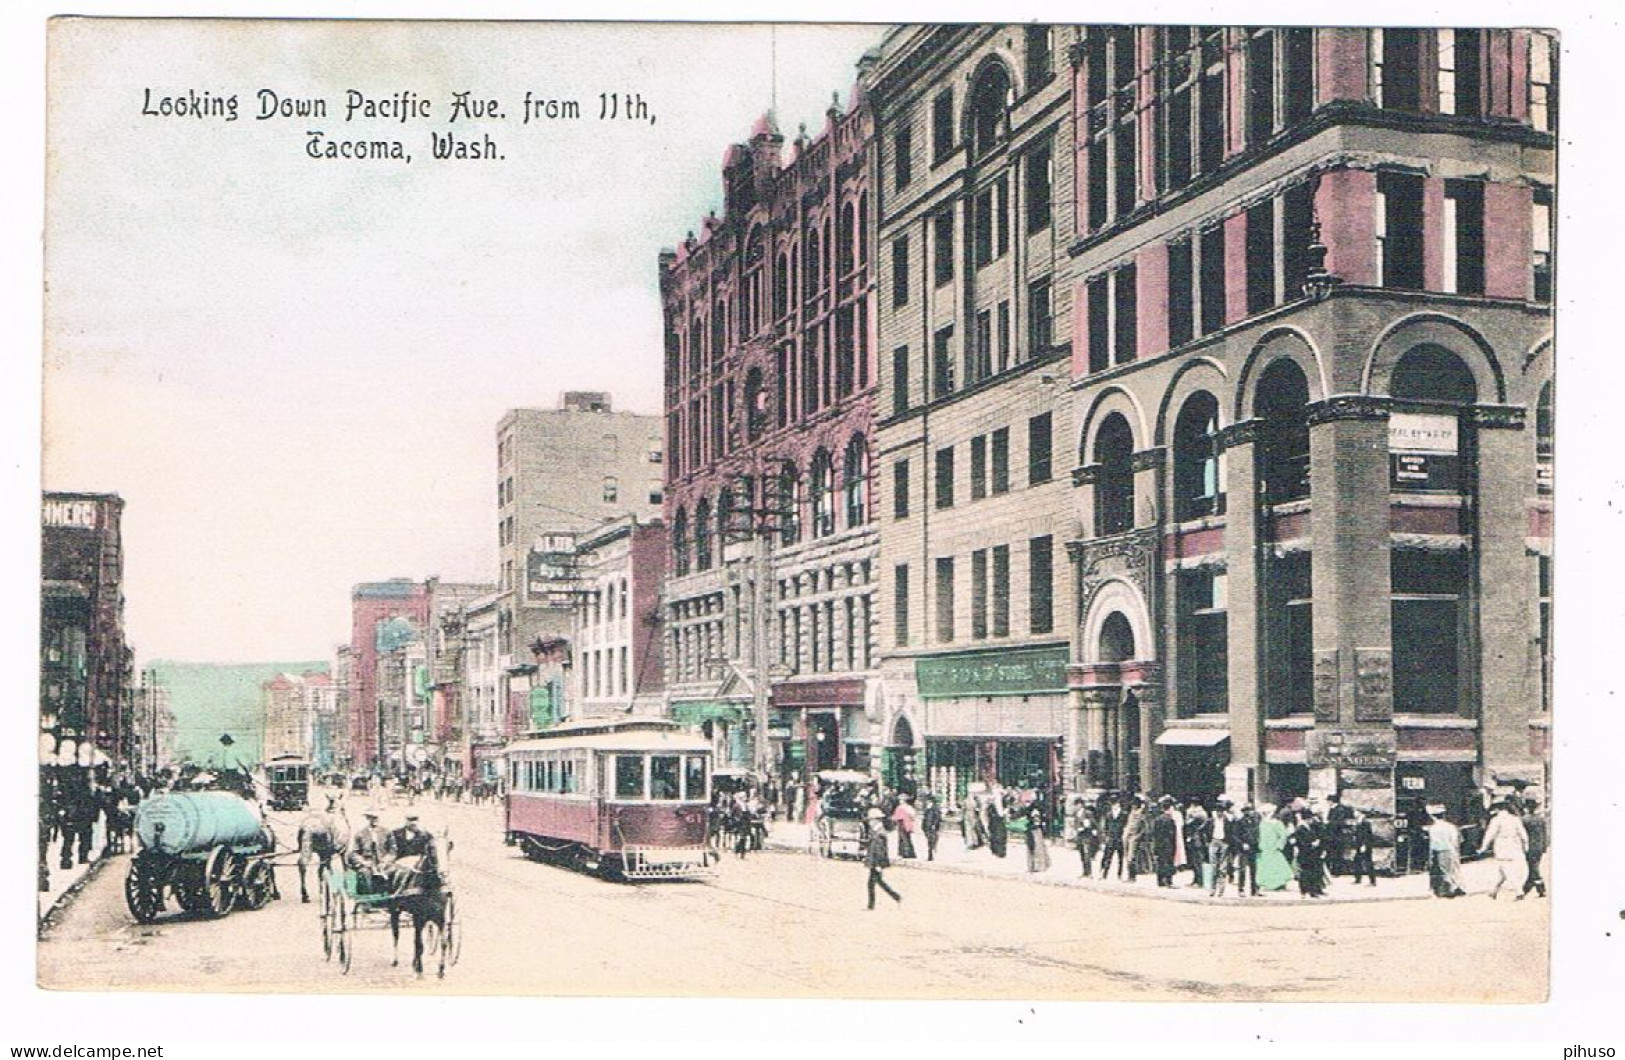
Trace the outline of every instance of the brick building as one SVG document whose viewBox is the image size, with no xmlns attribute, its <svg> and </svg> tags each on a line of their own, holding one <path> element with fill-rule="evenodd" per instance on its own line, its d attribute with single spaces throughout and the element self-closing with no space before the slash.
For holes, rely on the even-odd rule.
<svg viewBox="0 0 1625 1060">
<path fill-rule="evenodd" d="M 666 340 L 667 519 L 672 560 L 666 587 L 666 683 L 673 717 L 702 727 L 719 742 L 726 760 L 785 776 L 843 765 L 868 766 L 876 663 L 873 638 L 877 543 L 872 486 L 874 391 L 876 383 L 872 172 L 873 120 L 861 80 L 844 109 L 832 101 L 823 130 L 810 139 L 804 129 L 787 148 L 770 115 L 758 122 L 747 142 L 729 148 L 723 166 L 725 209 L 659 260 Z"/>
<path fill-rule="evenodd" d="M 572 629 L 573 673 L 567 696 L 549 696 L 547 720 L 621 713 L 665 714 L 663 641 L 664 615 L 661 597 L 669 545 L 664 522 L 644 523 L 629 515 L 577 536 L 575 543 L 576 612 Z"/>
<path fill-rule="evenodd" d="M 930 786 L 952 808 L 974 781 L 1013 785 L 1060 782 L 1071 713 L 1066 679 L 1072 600 L 1063 551 L 1074 519 L 1063 460 L 1073 412 L 1067 397 L 1074 228 L 1070 83 L 1065 58 L 1077 30 L 1044 26 L 899 27 L 885 38 L 870 86 L 876 112 L 878 233 L 881 372 L 877 393 L 881 579 L 885 603 L 878 620 L 885 693 L 879 723 L 887 782 Z"/>
<path fill-rule="evenodd" d="M 1342 791 L 1347 800 L 1392 809 L 1397 797 L 1469 807 L 1480 786 L 1544 779 L 1549 711 L 1552 404 L 1551 302 L 1557 85 L 1553 40 L 1531 31 L 1091 26 L 1070 53 L 1069 125 L 1075 129 L 1071 424 L 1076 537 L 1066 543 L 1077 609 L 1068 677 L 1080 732 L 1072 770 L 1078 785 L 1271 799 Z"/>
<path fill-rule="evenodd" d="M 427 625 L 429 601 L 425 584 L 402 578 L 356 585 L 352 592 L 352 637 L 349 656 L 350 681 L 348 698 L 351 763 L 361 770 L 387 764 L 387 744 L 393 739 L 399 754 L 401 737 L 399 724 L 404 707 L 399 701 L 400 679 L 392 679 L 388 696 L 379 686 L 380 660 L 392 653 L 399 654 L 406 644 L 420 636 Z M 390 673 L 395 676 L 403 663 L 397 659 Z"/>
</svg>

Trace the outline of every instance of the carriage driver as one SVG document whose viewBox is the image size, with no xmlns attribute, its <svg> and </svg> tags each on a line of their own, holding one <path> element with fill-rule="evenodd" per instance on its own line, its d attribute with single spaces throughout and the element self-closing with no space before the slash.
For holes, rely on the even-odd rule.
<svg viewBox="0 0 1625 1060">
<path fill-rule="evenodd" d="M 385 850 L 392 860 L 391 868 L 417 874 L 416 886 L 428 888 L 435 886 L 438 880 L 438 864 L 437 853 L 432 835 L 419 826 L 419 816 L 415 813 L 408 813 L 404 825 L 390 833 L 386 842 Z"/>
<path fill-rule="evenodd" d="M 350 867 L 370 883 L 381 880 L 384 872 L 390 835 L 378 825 L 379 815 L 375 812 L 369 811 L 364 813 L 367 823 L 352 839 L 346 859 Z"/>
</svg>

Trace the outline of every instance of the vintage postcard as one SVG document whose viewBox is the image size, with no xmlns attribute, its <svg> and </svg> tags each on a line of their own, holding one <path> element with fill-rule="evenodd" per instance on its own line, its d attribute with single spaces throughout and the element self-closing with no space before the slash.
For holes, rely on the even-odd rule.
<svg viewBox="0 0 1625 1060">
<path fill-rule="evenodd" d="M 1558 35 L 1554 29 L 1137 24 L 663 24 L 62 19 L 48 26 L 37 982 L 48 990 L 1100 1001 L 1543 1002 L 1549 985 Z"/>
</svg>

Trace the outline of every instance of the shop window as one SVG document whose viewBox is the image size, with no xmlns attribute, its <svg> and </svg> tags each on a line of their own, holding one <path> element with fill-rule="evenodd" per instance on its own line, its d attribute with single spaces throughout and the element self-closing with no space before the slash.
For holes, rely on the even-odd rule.
<svg viewBox="0 0 1625 1060">
<path fill-rule="evenodd" d="M 1268 663 L 1264 677 L 1266 700 L 1271 718 L 1313 713 L 1313 627 L 1312 556 L 1302 551 L 1278 559 L 1267 556 L 1264 570 L 1266 659 Z"/>
<path fill-rule="evenodd" d="M 1184 716 L 1227 712 L 1228 699 L 1226 574 L 1210 569 L 1179 572 L 1177 586 L 1179 613 L 1178 641 L 1181 701 L 1179 713 Z"/>
<path fill-rule="evenodd" d="M 1028 419 L 1028 457 L 1029 465 L 1028 486 L 1035 486 L 1050 482 L 1053 476 L 1053 445 L 1052 414 L 1047 412 Z"/>
<path fill-rule="evenodd" d="M 1466 640 L 1463 627 L 1467 613 L 1463 606 L 1467 573 L 1467 555 L 1461 552 L 1441 553 L 1396 548 L 1391 555 L 1393 680 L 1393 710 L 1400 714 L 1452 715 L 1461 711 L 1460 655 Z"/>
<path fill-rule="evenodd" d="M 952 446 L 937 450 L 935 458 L 935 508 L 940 509 L 952 508 L 954 504 L 954 450 Z"/>
<path fill-rule="evenodd" d="M 1212 394 L 1202 390 L 1186 400 L 1176 420 L 1174 444 L 1174 502 L 1175 518 L 1182 521 L 1219 513 L 1224 510 L 1220 470 L 1220 449 L 1218 441 L 1218 403 Z"/>
<path fill-rule="evenodd" d="M 1444 189 L 1443 248 L 1443 279 L 1445 291 L 1449 293 L 1484 294 L 1485 280 L 1484 184 L 1478 181 L 1446 180 Z"/>
<path fill-rule="evenodd" d="M 1010 550 L 1008 545 L 999 545 L 992 548 L 991 604 L 992 608 L 992 635 L 996 637 L 1008 636 L 1010 631 Z"/>
<path fill-rule="evenodd" d="M 1010 488 L 1009 463 L 1009 428 L 998 428 L 991 435 L 991 494 L 996 495 L 1008 492 Z"/>
<path fill-rule="evenodd" d="M 895 189 L 900 190 L 908 185 L 912 179 L 912 156 L 911 129 L 905 128 L 895 133 L 893 139 L 894 171 Z"/>
<path fill-rule="evenodd" d="M 1309 432 L 1307 422 L 1308 385 L 1302 370 L 1291 360 L 1282 358 L 1271 363 L 1261 376 L 1254 414 L 1261 420 L 1257 449 L 1262 492 L 1267 504 L 1277 504 L 1309 496 Z"/>
<path fill-rule="evenodd" d="M 906 235 L 893 241 L 892 248 L 892 271 L 893 305 L 900 308 L 909 302 L 909 241 Z"/>
<path fill-rule="evenodd" d="M 843 465 L 843 482 L 846 522 L 847 528 L 856 528 L 867 522 L 868 514 L 867 496 L 868 476 L 868 456 L 866 440 L 862 434 L 853 436 L 845 450 Z"/>
<path fill-rule="evenodd" d="M 899 647 L 906 647 L 909 643 L 910 600 L 909 589 L 909 567 L 906 563 L 894 566 L 893 583 L 893 609 L 894 643 Z"/>
<path fill-rule="evenodd" d="M 1132 530 L 1134 523 L 1134 475 L 1132 467 L 1133 439 L 1127 420 L 1119 413 L 1114 412 L 1106 417 L 1097 433 L 1092 461 L 1100 467 L 1095 488 L 1095 536 L 1107 536 Z"/>
<path fill-rule="evenodd" d="M 1046 535 L 1029 539 L 1029 631 L 1034 634 L 1047 634 L 1054 630 L 1054 592 L 1053 537 Z"/>
<path fill-rule="evenodd" d="M 938 557 L 935 562 L 936 592 L 936 639 L 940 642 L 951 642 L 954 638 L 954 559 L 950 557 Z"/>
</svg>

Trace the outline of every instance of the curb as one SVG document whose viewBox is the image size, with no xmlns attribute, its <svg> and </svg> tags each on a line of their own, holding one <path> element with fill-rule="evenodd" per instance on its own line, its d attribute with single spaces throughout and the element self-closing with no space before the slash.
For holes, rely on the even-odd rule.
<svg viewBox="0 0 1625 1060">
<path fill-rule="evenodd" d="M 1087 891 L 1095 894 L 1202 905 L 1256 907 L 1263 905 L 1296 908 L 1323 908 L 1328 905 L 1367 904 L 1428 900 L 1433 897 L 1428 893 L 1417 894 L 1335 898 L 1323 901 L 1308 899 L 1288 902 L 1277 898 L 1245 898 L 1238 895 L 1214 897 L 1205 893 L 1180 894 L 1181 889 L 1153 888 L 1143 892 L 1101 886 L 1088 879 L 1056 879 L 1037 874 L 1008 875 L 983 872 L 973 867 L 912 859 L 895 858 L 891 863 L 891 869 L 946 873 L 990 879 L 1006 879 L 1055 888 Z M 775 842 L 770 836 L 764 849 L 806 854 L 811 852 L 808 846 L 782 841 Z"/>
<path fill-rule="evenodd" d="M 49 908 L 39 915 L 37 929 L 37 938 L 41 940 L 56 926 L 60 913 L 65 912 L 66 908 L 88 884 L 98 876 L 104 865 L 112 859 L 112 855 L 105 854 L 94 859 L 79 878 L 59 895 Z"/>
</svg>

